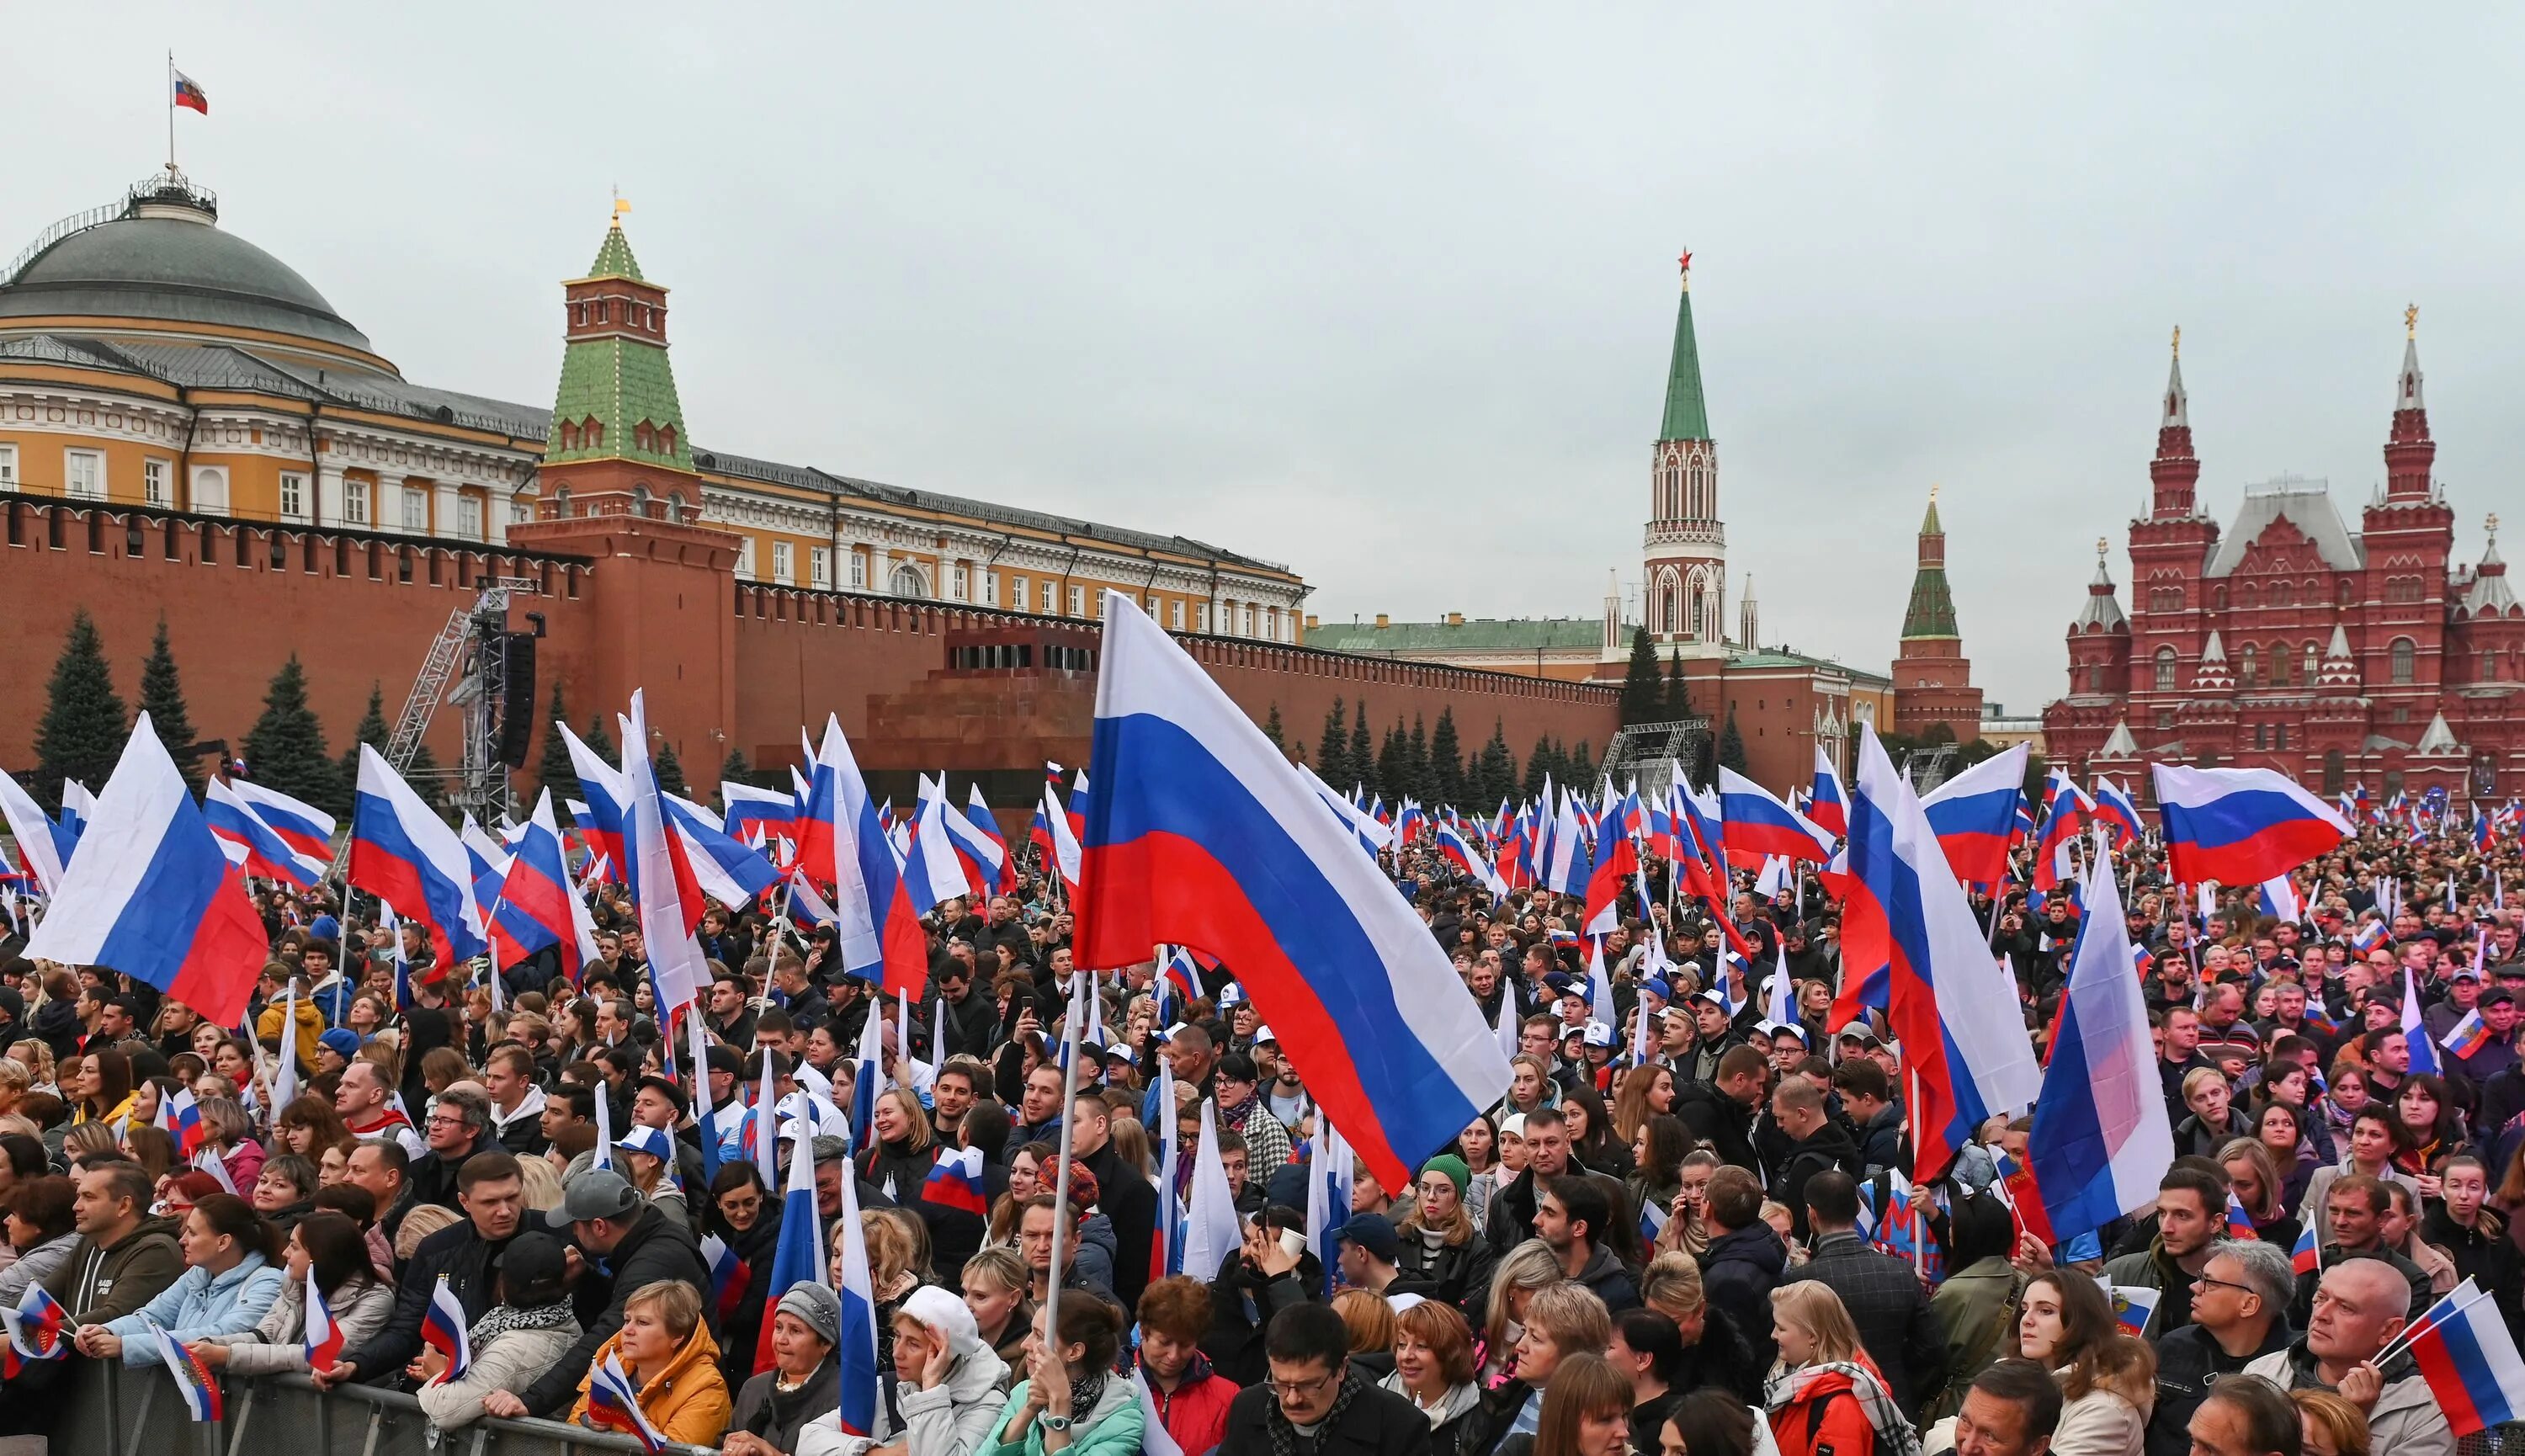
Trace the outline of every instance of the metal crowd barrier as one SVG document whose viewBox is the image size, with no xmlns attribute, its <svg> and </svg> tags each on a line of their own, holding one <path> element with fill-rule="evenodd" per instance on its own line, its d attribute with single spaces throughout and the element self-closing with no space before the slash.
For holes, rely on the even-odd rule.
<svg viewBox="0 0 2525 1456">
<path fill-rule="evenodd" d="M 51 1434 L 50 1456 L 643 1456 L 643 1447 L 631 1436 L 544 1420 L 481 1420 L 446 1432 L 433 1428 L 413 1395 L 372 1386 L 343 1384 L 322 1392 L 304 1376 L 223 1379 L 223 1417 L 217 1422 L 193 1422 L 170 1373 L 162 1368 L 128 1369 L 114 1361 L 79 1360 L 57 1389 L 61 1412 Z M 669 1444 L 671 1454 L 711 1449 Z"/>
</svg>

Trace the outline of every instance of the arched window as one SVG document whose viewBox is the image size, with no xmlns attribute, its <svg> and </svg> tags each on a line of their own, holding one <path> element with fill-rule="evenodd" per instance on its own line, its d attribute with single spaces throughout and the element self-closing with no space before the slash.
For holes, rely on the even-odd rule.
<svg viewBox="0 0 2525 1456">
<path fill-rule="evenodd" d="M 888 588 L 892 595 L 908 598 L 925 598 L 928 594 L 925 580 L 917 568 L 907 563 L 898 565 L 890 575 Z"/>
<path fill-rule="evenodd" d="M 2326 752 L 2323 759 L 2322 779 L 2322 793 L 2328 798 L 2336 797 L 2344 791 L 2346 769 L 2345 757 L 2341 750 L 2333 749 Z"/>
<path fill-rule="evenodd" d="M 2275 687 L 2289 685 L 2291 680 L 2291 653 L 2286 642 L 2274 642 L 2269 653 L 2270 683 Z"/>
<path fill-rule="evenodd" d="M 2160 646 L 2154 655 L 2154 689 L 2161 691 L 2171 691 L 2177 686 L 2176 677 L 2178 655 L 2172 646 Z"/>
<path fill-rule="evenodd" d="M 1691 595 L 1691 636 L 1697 640 L 1702 639 L 1706 632 L 1708 609 L 1707 592 L 1696 588 Z"/>
<path fill-rule="evenodd" d="M 2106 690 L 2106 671 L 2104 665 L 2098 664 L 2090 667 L 2088 677 L 2088 691 L 2092 694 L 2104 694 Z"/>
<path fill-rule="evenodd" d="M 2308 684 L 2316 683 L 2320 674 L 2321 650 L 2316 642 L 2309 640 L 2303 645 L 2302 681 Z"/>
<path fill-rule="evenodd" d="M 2396 684 L 2407 684 L 2415 681 L 2416 648 L 2412 639 L 2405 637 L 2396 637 L 2390 645 L 2390 680 Z"/>
<path fill-rule="evenodd" d="M 2250 688 L 2259 686 L 2257 651 L 2253 644 L 2247 643 L 2239 652 L 2237 673 L 2240 685 Z"/>
<path fill-rule="evenodd" d="M 2213 610 L 2224 611 L 2228 604 L 2228 595 L 2226 586 L 2222 584 L 2213 588 L 2211 596 Z"/>
<path fill-rule="evenodd" d="M 2268 605 L 2275 608 L 2292 607 L 2295 601 L 2293 588 L 2289 582 L 2279 581 L 2272 584 L 2268 597 Z"/>
<path fill-rule="evenodd" d="M 685 500 L 678 490 L 669 493 L 668 500 L 668 519 L 679 523 L 684 521 Z"/>
<path fill-rule="evenodd" d="M 1670 633 L 1676 629 L 1677 620 L 1677 604 L 1675 588 L 1669 580 L 1661 586 L 1659 611 L 1659 631 Z"/>
<path fill-rule="evenodd" d="M 635 484 L 632 492 L 633 514 L 645 517 L 650 516 L 651 496 L 648 487 L 644 484 Z"/>
<path fill-rule="evenodd" d="M 569 519 L 574 515 L 570 489 L 565 485 L 557 488 L 554 497 L 554 512 L 556 519 Z"/>
</svg>

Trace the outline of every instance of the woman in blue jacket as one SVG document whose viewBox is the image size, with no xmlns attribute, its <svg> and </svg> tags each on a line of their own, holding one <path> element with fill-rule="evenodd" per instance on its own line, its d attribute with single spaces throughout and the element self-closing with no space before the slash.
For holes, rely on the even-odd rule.
<svg viewBox="0 0 2525 1456">
<path fill-rule="evenodd" d="M 159 1365 L 163 1359 L 149 1326 L 163 1327 L 178 1344 L 239 1335 L 256 1329 L 278 1297 L 284 1279 L 272 1227 L 243 1199 L 225 1192 L 202 1197 L 184 1217 L 178 1241 L 186 1263 L 185 1272 L 140 1311 L 82 1330 L 77 1345 L 92 1358 L 120 1358 L 129 1368 Z"/>
</svg>

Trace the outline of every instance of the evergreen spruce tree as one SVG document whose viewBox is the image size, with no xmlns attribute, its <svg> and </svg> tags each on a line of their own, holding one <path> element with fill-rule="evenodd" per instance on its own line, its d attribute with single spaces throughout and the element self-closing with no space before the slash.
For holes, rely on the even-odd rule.
<svg viewBox="0 0 2525 1456">
<path fill-rule="evenodd" d="M 1466 790 L 1465 766 L 1451 708 L 1445 708 L 1430 732 L 1429 745 L 1433 797 L 1438 803 L 1459 808 L 1480 808 L 1485 806 L 1473 803 Z"/>
<path fill-rule="evenodd" d="M 1344 700 L 1337 696 L 1333 701 L 1320 734 L 1315 773 L 1328 784 L 1346 793 L 1352 776 L 1349 766 Z"/>
<path fill-rule="evenodd" d="M 1532 799 L 1540 795 L 1550 773 L 1552 758 L 1549 736 L 1539 736 L 1527 762 L 1522 783 L 1523 797 Z"/>
<path fill-rule="evenodd" d="M 1286 751 L 1283 726 L 1279 706 L 1275 699 L 1270 705 L 1266 720 L 1262 726 L 1262 730 L 1265 736 L 1274 746 Z"/>
<path fill-rule="evenodd" d="M 1354 778 L 1362 782 L 1365 797 L 1371 798 L 1382 791 L 1377 779 L 1377 765 L 1374 742 L 1367 726 L 1364 702 L 1362 698 L 1354 704 L 1354 717 L 1348 747 L 1349 767 Z M 1348 789 L 1345 785 L 1335 783 L 1336 788 Z"/>
<path fill-rule="evenodd" d="M 1624 727 L 1659 721 L 1662 709 L 1663 693 L 1651 637 L 1645 626 L 1636 628 L 1631 641 L 1629 658 L 1619 699 L 1619 723 Z"/>
<path fill-rule="evenodd" d="M 1582 788 L 1592 794 L 1596 787 L 1600 776 L 1592 757 L 1589 743 L 1582 738 L 1568 757 L 1567 774 L 1574 788 Z"/>
<path fill-rule="evenodd" d="M 556 816 L 567 815 L 567 800 L 583 797 L 568 745 L 558 727 L 567 723 L 568 714 L 561 681 L 555 678 L 544 723 L 538 725 L 543 736 L 543 748 L 537 764 L 536 778 L 539 787 L 551 790 Z"/>
<path fill-rule="evenodd" d="M 353 739 L 339 763 L 339 801 L 326 807 L 339 818 L 348 819 L 357 790 L 361 744 L 371 745 L 383 752 L 390 740 L 390 731 L 384 719 L 381 684 L 372 680 L 372 690 L 365 714 L 356 728 Z"/>
<path fill-rule="evenodd" d="M 1745 747 L 1732 709 L 1727 715 L 1716 748 L 1716 764 L 1739 774 L 1750 772 Z"/>
<path fill-rule="evenodd" d="M 305 672 L 294 652 L 269 684 L 263 714 L 244 738 L 245 758 L 252 780 L 315 805 L 347 805 L 348 794 L 337 764 L 325 751 L 322 725 L 308 705 Z"/>
<path fill-rule="evenodd" d="M 198 761 L 189 751 L 197 735 L 190 721 L 171 647 L 167 620 L 162 612 L 153 640 L 151 652 L 144 664 L 140 681 L 140 709 L 149 715 L 154 731 L 173 759 L 190 791 L 198 795 L 205 778 Z"/>
<path fill-rule="evenodd" d="M 1389 800 L 1390 805 L 1398 806 L 1408 791 L 1409 774 L 1408 740 L 1400 719 L 1384 736 L 1376 762 L 1379 794 Z"/>
<path fill-rule="evenodd" d="M 745 785 L 752 785 L 751 771 L 741 750 L 732 749 L 720 769 L 720 778 L 722 784 L 731 781 Z M 722 808 L 725 801 L 722 793 Z"/>
<path fill-rule="evenodd" d="M 1434 766 L 1425 720 L 1415 713 L 1408 744 L 1408 770 L 1411 782 L 1411 795 L 1425 806 L 1437 804 L 1441 800 L 1436 787 Z"/>
<path fill-rule="evenodd" d="M 1520 786 L 1514 758 L 1505 739 L 1504 719 L 1495 717 L 1494 735 L 1480 752 L 1481 785 L 1478 793 L 1477 808 L 1492 809 L 1503 799 L 1517 793 Z"/>
<path fill-rule="evenodd" d="M 689 799 L 690 794 L 677 757 L 669 740 L 662 736 L 658 741 L 658 750 L 654 757 L 653 764 L 661 791 Z"/>
<path fill-rule="evenodd" d="M 587 730 L 582 735 L 583 742 L 610 768 L 619 769 L 619 755 L 603 714 L 592 717 Z"/>
<path fill-rule="evenodd" d="M 64 779 L 76 779 L 92 791 L 102 791 L 127 740 L 131 721 L 124 703 L 114 689 L 97 629 L 83 608 L 75 613 L 50 679 L 45 709 L 35 730 L 33 795 L 48 813 L 58 813 Z"/>
<path fill-rule="evenodd" d="M 1692 717 L 1689 683 L 1685 675 L 1678 645 L 1670 655 L 1664 686 L 1660 721 L 1674 722 Z"/>
</svg>

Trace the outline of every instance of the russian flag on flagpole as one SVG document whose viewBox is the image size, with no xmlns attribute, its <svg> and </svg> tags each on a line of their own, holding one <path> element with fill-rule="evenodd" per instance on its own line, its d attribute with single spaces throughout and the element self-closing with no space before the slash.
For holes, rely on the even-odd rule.
<svg viewBox="0 0 2525 1456">
<path fill-rule="evenodd" d="M 1585 888 L 1585 903 L 1581 919 L 1581 930 L 1592 935 L 1606 935 L 1619 925 L 1622 898 L 1639 864 L 1636 843 L 1625 830 L 1617 814 L 1605 814 L 1598 823 L 1596 845 Z"/>
<path fill-rule="evenodd" d="M 2420 1332 L 2409 1337 L 2408 1350 L 2446 1415 L 2451 1431 L 2456 1438 L 2525 1418 L 2525 1362 L 2495 1302 L 2468 1279 L 2446 1298 L 2453 1304 L 2443 1314 L 2433 1310 Z"/>
<path fill-rule="evenodd" d="M 831 1282 L 823 1255 L 823 1235 L 816 1201 L 812 1137 L 803 1132 L 793 1140 L 785 1189 L 782 1196 L 782 1223 L 765 1289 L 764 1315 L 756 1348 L 755 1374 L 772 1367 L 771 1322 L 778 1301 L 794 1284 Z M 847 1246 L 859 1247 L 865 1280 L 865 1250 L 860 1244 L 855 1190 L 846 1185 L 838 1223 L 849 1231 Z M 866 1331 L 869 1343 L 866 1399 L 873 1401 L 874 1389 L 872 1297 L 861 1314 L 869 1321 Z M 842 1368 L 846 1425 L 850 1413 L 852 1369 L 846 1351 Z M 844 1341 L 851 1337 L 849 1295 L 844 1291 Z M 872 1410 L 856 1434 L 873 1433 Z M 846 1176 L 841 1181 L 847 1185 L 856 1181 Z"/>
<path fill-rule="evenodd" d="M 792 795 L 758 787 L 732 779 L 723 779 L 718 786 L 724 810 L 723 827 L 727 835 L 744 841 L 759 837 L 795 843 L 800 805 Z"/>
<path fill-rule="evenodd" d="M 630 1435 L 652 1456 L 664 1450 L 668 1441 L 642 1410 L 636 1388 L 615 1353 L 610 1351 L 592 1365 L 588 1378 L 587 1418 L 591 1426 L 616 1430 Z"/>
<path fill-rule="evenodd" d="M 230 792 L 250 806 L 258 818 L 299 854 L 329 867 L 337 822 L 333 817 L 295 798 L 247 779 L 227 780 Z"/>
<path fill-rule="evenodd" d="M 811 778 L 811 797 L 802 816 L 799 863 L 810 880 L 832 895 L 845 973 L 881 983 L 891 992 L 919 991 L 927 977 L 926 935 L 908 912 L 909 901 L 901 884 L 900 866 L 838 720 L 829 717 Z"/>
<path fill-rule="evenodd" d="M 946 836 L 965 875 L 966 891 L 977 900 L 1002 889 L 1009 872 L 1007 846 L 991 824 L 987 807 L 981 804 L 977 785 L 967 785 L 971 792 L 971 806 L 962 810 L 951 804 L 942 805 L 941 818 Z"/>
<path fill-rule="evenodd" d="M 223 1404 L 219 1381 L 200 1360 L 176 1341 L 171 1332 L 153 1319 L 146 1321 L 150 1334 L 184 1402 L 191 1421 L 217 1423 L 223 1419 Z"/>
<path fill-rule="evenodd" d="M 920 1192 L 921 1201 L 986 1218 L 989 1212 L 980 1151 L 977 1147 L 957 1150 L 941 1147 Z"/>
<path fill-rule="evenodd" d="M 2017 744 L 1953 777 L 1921 799 L 1922 809 L 1948 862 L 1959 880 L 1992 885 L 2005 878 L 2009 847 L 2017 831 L 2030 745 Z"/>
<path fill-rule="evenodd" d="M 605 879 L 610 882 L 621 883 L 625 857 L 623 843 L 624 822 L 628 797 L 621 773 L 606 763 L 565 724 L 555 720 L 554 728 L 563 736 L 584 798 L 585 815 L 579 814 L 580 803 L 573 801 L 570 811 L 593 851 L 606 861 Z"/>
<path fill-rule="evenodd" d="M 2140 811 L 2126 789 L 2113 780 L 2099 778 L 2092 796 L 2096 821 L 2110 828 L 2113 847 L 2138 841 L 2144 833 L 2144 823 Z"/>
<path fill-rule="evenodd" d="M 1837 836 L 1846 834 L 1848 795 L 1830 757 L 1818 743 L 1815 748 L 1815 771 L 1806 817 L 1816 826 Z"/>
<path fill-rule="evenodd" d="M 1721 765 L 1716 772 L 1722 836 L 1729 858 L 1741 868 L 1758 866 L 1767 857 L 1778 856 L 1820 864 L 1830 862 L 1834 837 L 1751 779 Z"/>
<path fill-rule="evenodd" d="M 1404 1188 L 1421 1158 L 1452 1140 L 1506 1083 L 1509 1069 L 1491 1029 L 1421 921 L 1376 866 L 1355 851 L 1349 830 L 1243 712 L 1129 598 L 1109 591 L 1093 742 L 1096 789 L 1089 799 L 1074 944 L 1080 966 L 1101 970 L 1141 964 L 1154 943 L 1189 943 L 1235 966 L 1260 1017 L 1278 1031 L 1294 1068 L 1385 1187 Z"/>
<path fill-rule="evenodd" d="M 468 813 L 459 827 L 459 840 L 466 852 L 474 898 L 494 965 L 504 967 L 523 958 L 517 946 L 506 938 L 495 914 L 511 857 L 509 851 L 493 840 Z"/>
<path fill-rule="evenodd" d="M 446 1276 L 440 1275 L 420 1328 L 420 1336 L 423 1344 L 440 1352 L 448 1363 L 431 1384 L 445 1384 L 464 1378 L 471 1366 L 469 1328 L 462 1305 L 450 1286 Z"/>
<path fill-rule="evenodd" d="M 706 908 L 681 838 L 670 832 L 664 798 L 649 753 L 644 693 L 633 691 L 628 734 L 624 747 L 624 778 L 629 793 L 624 844 L 626 866 L 663 1015 L 696 1001 L 710 975 L 693 933 Z"/>
<path fill-rule="evenodd" d="M 996 850 L 996 861 L 987 860 L 977 854 L 976 858 L 987 870 L 996 870 L 987 888 L 992 892 L 1005 894 L 1015 892 L 1018 882 L 1015 856 L 977 783 L 968 784 L 967 806 L 963 816 L 972 835 L 988 841 Z"/>
<path fill-rule="evenodd" d="M 1872 730 L 1862 728 L 1860 769 L 1851 807 L 1850 862 L 1851 891 L 1843 913 L 1847 964 L 1889 966 L 1889 1015 L 1908 1075 L 1917 1183 L 1934 1180 L 1986 1118 L 2033 1105 L 2042 1081 L 2015 1002 L 1987 948 L 1985 936 L 1910 787 L 1890 762 Z"/>
<path fill-rule="evenodd" d="M 432 946 L 441 973 L 488 948 L 473 892 L 470 867 L 458 834 L 430 810 L 371 745 L 363 744 L 351 834 L 348 880 L 351 886 L 373 893 L 393 907 L 403 924 L 418 924 Z"/>
<path fill-rule="evenodd" d="M 2070 847 L 2084 830 L 2091 804 L 2062 769 L 2054 768 L 2047 781 L 2045 811 L 2031 883 L 2037 891 L 2048 891 L 2074 878 L 2077 870 Z"/>
<path fill-rule="evenodd" d="M 2400 1027 L 2405 1036 L 2408 1054 L 2408 1073 L 2434 1075 L 2441 1071 L 2437 1044 L 2425 1026 L 2414 975 L 2406 964 L 2403 968 L 2404 988 Z"/>
<path fill-rule="evenodd" d="M 909 851 L 899 880 L 903 891 L 896 910 L 917 919 L 928 917 L 947 901 L 973 892 L 948 828 L 949 812 L 944 804 L 942 792 L 922 796 L 916 807 Z M 924 942 L 922 979 L 926 977 Z M 912 989 L 920 989 L 920 982 L 915 981 Z"/>
<path fill-rule="evenodd" d="M 240 864 L 247 875 L 284 880 L 303 890 L 313 890 L 329 869 L 328 863 L 302 855 L 262 819 L 250 803 L 239 797 L 225 779 L 214 778 L 208 782 L 202 807 L 204 819 L 231 861 Z"/>
<path fill-rule="evenodd" d="M 2094 888 L 2072 954 L 2069 974 L 2033 1117 L 2029 1155 L 2052 1230 L 2059 1239 L 2074 1238 L 2151 1201 L 2175 1155 L 2141 981 L 2132 973 L 2133 955 L 2117 881 L 2108 873 Z"/>
<path fill-rule="evenodd" d="M 188 794 L 180 775 L 143 711 L 99 802 L 83 847 L 51 896 L 49 911 L 23 951 L 27 958 L 101 968 L 136 977 L 223 1027 L 240 1023 L 270 944 L 247 891 L 242 872 L 229 861 Z"/>
<path fill-rule="evenodd" d="M 310 1369 L 321 1373 L 338 1362 L 344 1347 L 344 1334 L 328 1310 L 318 1285 L 316 1270 L 311 1266 L 305 1278 L 304 1304 L 303 1346 Z"/>
<path fill-rule="evenodd" d="M 541 792 L 501 881 L 501 893 L 489 917 L 495 939 L 505 939 L 521 959 L 552 945 L 560 947 L 566 973 L 575 981 L 579 968 L 575 929 L 569 904 L 574 892 L 566 866 L 565 854 L 548 789 Z"/>
<path fill-rule="evenodd" d="M 54 835 L 55 826 L 13 776 L 0 771 L 0 820 L 4 820 L 18 845 L 21 860 L 42 893 L 53 895 L 63 879 L 68 859 Z"/>
<path fill-rule="evenodd" d="M 2352 827 L 2335 810 L 2283 775 L 2264 769 L 2203 769 L 2155 763 L 2152 766 L 2171 879 L 2192 883 L 2253 884 L 2286 873 L 2332 850 L 2353 833 Z"/>
<path fill-rule="evenodd" d="M 766 854 L 726 832 L 702 806 L 677 796 L 666 795 L 663 801 L 700 890 L 727 906 L 743 906 L 781 881 L 781 875 Z"/>
</svg>

